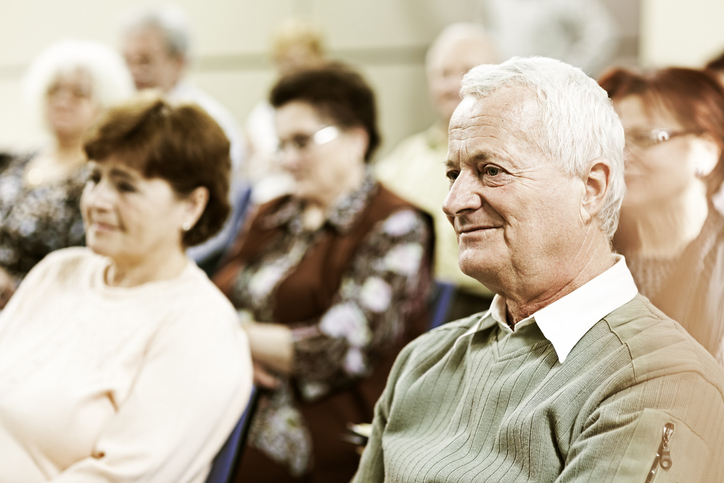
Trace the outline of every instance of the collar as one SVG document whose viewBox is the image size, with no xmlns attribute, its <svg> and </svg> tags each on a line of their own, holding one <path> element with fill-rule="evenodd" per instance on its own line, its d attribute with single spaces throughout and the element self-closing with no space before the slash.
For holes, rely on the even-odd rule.
<svg viewBox="0 0 724 483">
<path fill-rule="evenodd" d="M 377 189 L 377 184 L 370 168 L 366 167 L 363 183 L 357 190 L 341 196 L 327 208 L 325 225 L 329 225 L 341 234 L 347 234 L 354 226 Z M 301 215 L 304 203 L 299 199 L 289 195 L 279 208 L 269 215 L 265 221 L 265 226 L 269 228 L 277 227 L 288 224 L 292 233 L 301 233 L 303 230 L 301 222 Z"/>
<path fill-rule="evenodd" d="M 517 323 L 515 329 L 536 323 L 547 340 L 551 342 L 560 362 L 563 363 L 572 349 L 578 342 L 597 322 L 616 309 L 633 299 L 638 292 L 637 287 L 622 255 L 614 255 L 615 262 L 612 267 L 572 292 Z M 515 331 L 506 324 L 506 310 L 505 299 L 496 294 L 488 312 L 479 323 L 473 326 L 465 335 L 489 328 L 496 323 L 503 332 L 511 334 Z"/>
<path fill-rule="evenodd" d="M 189 94 L 193 89 L 192 85 L 183 78 L 178 80 L 165 95 L 166 99 L 172 102 L 181 102 L 188 99 Z"/>
</svg>

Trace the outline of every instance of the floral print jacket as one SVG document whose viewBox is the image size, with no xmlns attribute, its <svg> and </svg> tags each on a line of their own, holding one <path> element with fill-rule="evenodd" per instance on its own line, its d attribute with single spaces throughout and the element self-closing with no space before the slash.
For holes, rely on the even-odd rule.
<svg viewBox="0 0 724 483">
<path fill-rule="evenodd" d="M 280 305 L 294 304 L 296 297 L 315 298 L 315 284 L 323 285 L 326 278 L 340 279 L 329 305 L 316 316 L 288 323 L 293 333 L 295 375 L 259 405 L 251 430 L 250 443 L 278 463 L 285 465 L 292 475 L 303 475 L 311 466 L 311 440 L 303 417 L 296 407 L 295 394 L 306 404 L 310 404 L 369 375 L 378 361 L 390 351 L 406 330 L 406 319 L 412 313 L 419 312 L 426 303 L 431 280 L 430 275 L 431 232 L 429 221 L 422 213 L 408 205 L 395 210 L 374 224 L 371 230 L 360 239 L 348 264 L 337 274 L 322 265 L 335 254 L 325 252 L 336 245 L 328 239 L 349 237 L 381 189 L 368 173 L 362 188 L 338 202 L 327 214 L 327 222 L 318 230 L 306 231 L 301 225 L 301 202 L 290 197 L 251 224 L 277 230 L 278 234 L 267 241 L 263 250 L 242 265 L 234 281 L 230 297 L 242 316 L 256 321 L 279 323 Z M 300 277 L 299 270 L 304 272 L 300 279 L 309 284 L 295 293 L 284 287 Z"/>
</svg>

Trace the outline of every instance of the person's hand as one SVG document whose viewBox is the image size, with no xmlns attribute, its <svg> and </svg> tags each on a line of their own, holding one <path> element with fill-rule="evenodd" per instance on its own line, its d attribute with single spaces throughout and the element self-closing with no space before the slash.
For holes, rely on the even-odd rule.
<svg viewBox="0 0 724 483">
<path fill-rule="evenodd" d="M 260 363 L 253 361 L 253 381 L 255 385 L 268 389 L 276 389 L 279 385 L 279 379 L 265 367 Z"/>
<path fill-rule="evenodd" d="M 6 270 L 0 267 L 0 309 L 4 308 L 7 303 L 15 291 L 16 285 L 14 280 Z"/>
</svg>

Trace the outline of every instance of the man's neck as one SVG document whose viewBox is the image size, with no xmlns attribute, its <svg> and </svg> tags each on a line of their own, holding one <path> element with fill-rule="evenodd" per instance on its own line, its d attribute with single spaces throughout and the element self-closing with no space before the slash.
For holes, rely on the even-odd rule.
<svg viewBox="0 0 724 483">
<path fill-rule="evenodd" d="M 526 283 L 527 277 L 522 277 L 519 291 L 500 295 L 506 300 L 506 312 L 508 324 L 512 327 L 518 322 L 530 316 L 539 310 L 559 300 L 603 273 L 614 265 L 614 257 L 607 239 L 602 238 L 595 243 L 583 247 L 571 261 L 567 267 L 561 266 L 551 269 L 551 273 L 542 273 L 534 283 Z M 540 287 L 547 287 L 545 291 L 536 293 L 529 292 L 529 288 L 533 286 Z M 540 280 L 544 277 L 548 280 Z"/>
</svg>

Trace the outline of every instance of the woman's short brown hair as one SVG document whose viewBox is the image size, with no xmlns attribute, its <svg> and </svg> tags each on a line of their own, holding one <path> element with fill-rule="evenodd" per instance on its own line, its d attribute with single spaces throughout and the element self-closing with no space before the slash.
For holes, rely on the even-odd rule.
<svg viewBox="0 0 724 483">
<path fill-rule="evenodd" d="M 380 143 L 380 135 L 378 130 L 375 98 L 373 91 L 361 75 L 344 65 L 336 63 L 300 71 L 281 78 L 272 89 L 270 96 L 270 104 L 277 109 L 293 101 L 306 102 L 341 128 L 361 127 L 366 131 L 369 140 L 364 159 L 369 162 L 373 153 Z"/>
<path fill-rule="evenodd" d="M 84 149 L 89 159 L 98 162 L 103 162 L 112 156 L 116 159 L 139 171 L 147 178 L 160 178 L 166 180 L 180 197 L 188 196 L 197 187 L 206 187 L 209 193 L 209 200 L 200 218 L 193 228 L 183 234 L 182 243 L 186 247 L 201 243 L 217 233 L 222 227 L 230 211 L 228 195 L 231 164 L 229 154 L 230 144 L 222 129 L 204 110 L 195 105 L 172 105 L 158 97 L 140 96 L 134 100 L 107 111 L 87 134 Z"/>
<path fill-rule="evenodd" d="M 640 73 L 621 68 L 615 68 L 605 72 L 599 80 L 601 87 L 606 90 L 610 98 L 615 101 L 630 95 L 639 96 L 647 114 L 660 108 L 671 114 L 685 129 L 708 134 L 717 143 L 723 155 L 708 177 L 709 194 L 713 194 L 717 191 L 724 180 L 724 88 L 711 72 L 687 68 L 670 67 L 646 73 Z"/>
</svg>

